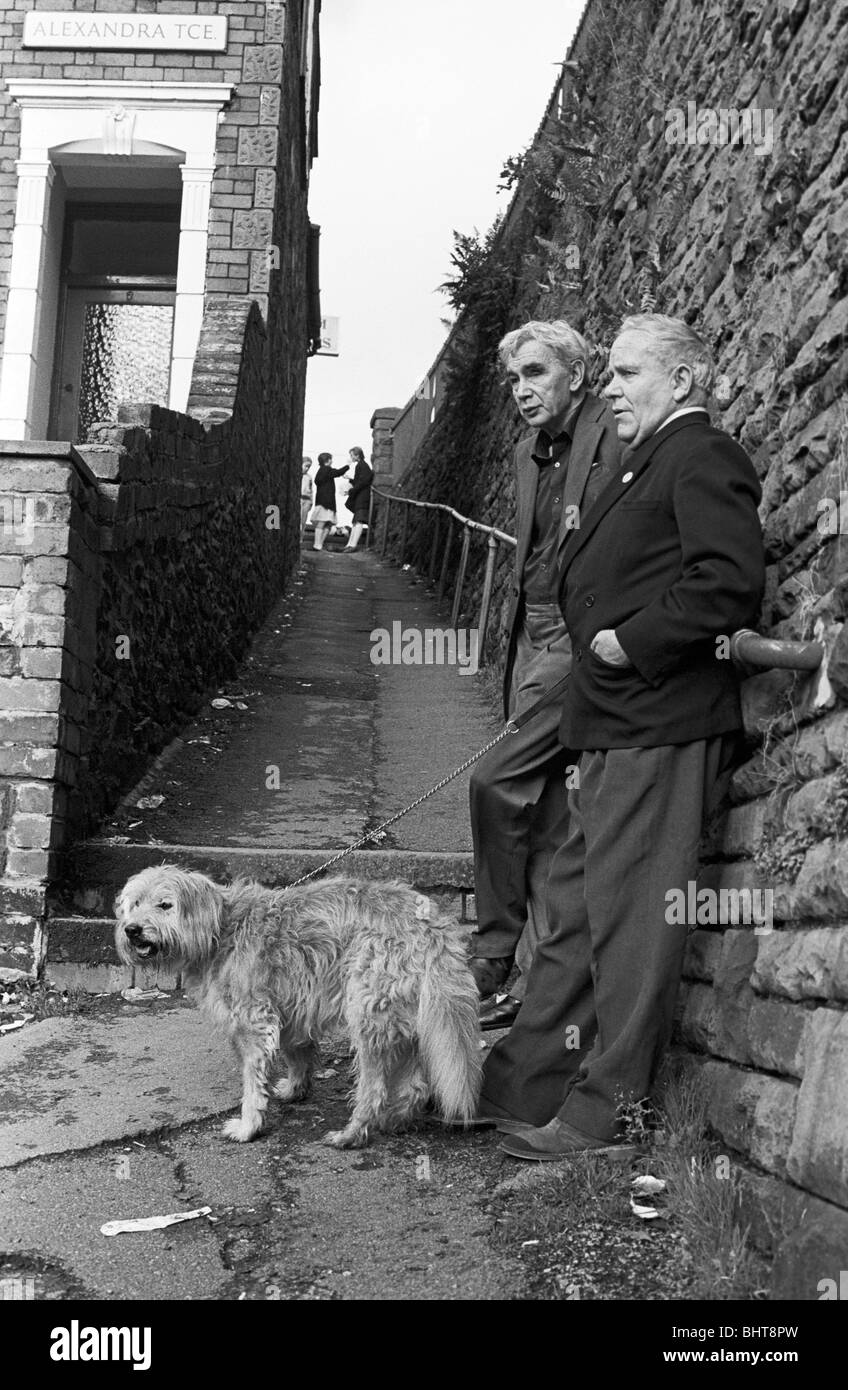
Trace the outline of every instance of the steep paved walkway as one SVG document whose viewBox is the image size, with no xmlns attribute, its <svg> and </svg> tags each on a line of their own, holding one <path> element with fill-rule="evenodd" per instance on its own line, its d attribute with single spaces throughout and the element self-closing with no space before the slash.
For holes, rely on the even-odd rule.
<svg viewBox="0 0 848 1390">
<path fill-rule="evenodd" d="M 226 880 L 240 873 L 271 885 L 288 883 L 322 863 L 409 804 L 488 741 L 500 729 L 492 677 L 464 673 L 461 664 L 374 664 L 375 632 L 387 633 L 397 655 L 400 633 L 445 629 L 434 603 L 409 574 L 367 552 L 352 554 L 307 549 L 294 584 L 255 638 L 238 674 L 210 701 L 97 836 L 75 850 L 50 933 L 50 978 L 72 984 L 77 977 L 67 964 L 108 962 L 112 927 L 109 918 L 116 891 L 132 872 L 168 857 Z M 345 860 L 344 871 L 367 876 L 403 878 L 424 890 L 441 889 L 454 898 L 473 885 L 467 771 L 393 827 L 377 845 L 369 845 Z"/>
<path fill-rule="evenodd" d="M 295 595 L 281 603 L 257 637 L 234 690 L 246 708 L 204 712 L 203 727 L 187 733 L 185 746 L 147 791 L 167 795 L 159 811 L 145 813 L 131 838 L 154 836 L 171 843 L 241 847 L 334 850 L 393 813 L 482 744 L 497 726 L 481 697 L 478 680 L 449 665 L 375 665 L 370 658 L 374 630 L 442 628 L 445 624 L 419 585 L 373 555 L 306 551 Z M 438 801 L 398 824 L 387 844 L 420 851 L 469 850 L 466 775 L 440 794 Z M 212 736 L 211 745 L 192 740 Z"/>
</svg>

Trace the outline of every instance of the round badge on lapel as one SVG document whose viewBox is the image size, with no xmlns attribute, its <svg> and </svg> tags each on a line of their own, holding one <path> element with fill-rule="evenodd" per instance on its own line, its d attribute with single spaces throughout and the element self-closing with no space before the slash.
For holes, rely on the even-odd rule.
<svg viewBox="0 0 848 1390">
<path fill-rule="evenodd" d="M 633 475 L 632 471 L 628 471 L 622 478 L 622 483 L 626 484 L 633 479 Z"/>
</svg>

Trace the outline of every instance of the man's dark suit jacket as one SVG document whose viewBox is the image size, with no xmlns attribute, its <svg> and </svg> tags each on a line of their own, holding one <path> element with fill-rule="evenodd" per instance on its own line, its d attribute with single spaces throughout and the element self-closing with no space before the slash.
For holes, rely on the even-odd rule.
<svg viewBox="0 0 848 1390">
<path fill-rule="evenodd" d="M 600 749 L 681 744 L 741 728 L 738 680 L 725 647 L 716 639 L 755 621 L 764 583 L 763 541 L 757 510 L 761 490 L 753 467 L 743 448 L 700 413 L 681 415 L 627 455 L 579 530 L 566 536 L 559 553 L 561 604 L 572 639 L 573 662 L 560 731 L 561 743 L 572 749 Z M 632 666 L 615 667 L 591 653 L 590 642 L 601 629 L 613 629 Z"/>
<path fill-rule="evenodd" d="M 576 419 L 566 476 L 560 530 L 560 546 L 569 535 L 569 522 L 573 523 L 575 506 L 581 509 L 592 472 L 591 495 L 596 495 L 618 466 L 621 451 L 612 411 L 606 403 L 588 391 Z M 509 632 L 504 675 L 503 697 L 505 716 L 509 716 L 510 690 L 517 640 L 524 613 L 524 569 L 531 544 L 539 469 L 531 456 L 539 434 L 535 432 L 520 441 L 515 449 L 514 462 L 516 478 L 516 541 L 512 606 L 509 618 Z"/>
</svg>

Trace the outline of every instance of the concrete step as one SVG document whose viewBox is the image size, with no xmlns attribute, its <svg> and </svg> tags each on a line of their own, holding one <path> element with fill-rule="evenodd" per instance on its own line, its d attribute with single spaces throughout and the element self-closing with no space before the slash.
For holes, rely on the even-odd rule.
<svg viewBox="0 0 848 1390">
<path fill-rule="evenodd" d="M 133 972 L 120 963 L 114 945 L 114 918 L 110 916 L 116 895 L 129 877 L 145 868 L 168 862 L 202 872 L 222 883 L 237 877 L 252 878 L 270 887 L 283 887 L 322 865 L 328 858 L 326 850 L 250 849 L 216 846 L 146 845 L 94 839 L 79 845 L 69 854 L 64 879 L 54 898 L 46 925 L 47 939 L 45 977 L 54 987 L 87 989 L 92 992 L 115 992 L 130 986 L 169 989 L 179 986 L 179 978 L 171 972 L 146 969 Z M 472 927 L 475 921 L 474 904 L 473 857 L 468 853 L 362 850 L 350 854 L 330 873 L 377 880 L 399 879 L 432 897 L 444 911 Z"/>
</svg>

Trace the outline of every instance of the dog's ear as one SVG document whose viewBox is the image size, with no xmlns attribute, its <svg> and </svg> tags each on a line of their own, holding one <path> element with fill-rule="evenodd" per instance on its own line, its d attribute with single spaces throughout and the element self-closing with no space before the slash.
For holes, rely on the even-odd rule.
<svg viewBox="0 0 848 1390">
<path fill-rule="evenodd" d="M 220 887 L 205 875 L 196 872 L 180 873 L 178 881 L 181 923 L 194 957 L 200 959 L 214 955 L 222 933 L 223 923 L 224 898 Z"/>
</svg>

